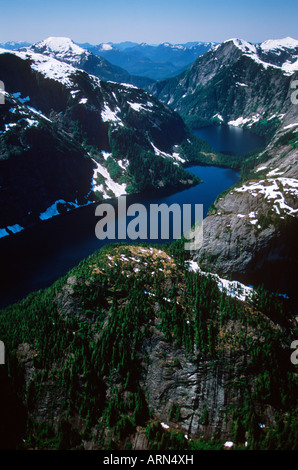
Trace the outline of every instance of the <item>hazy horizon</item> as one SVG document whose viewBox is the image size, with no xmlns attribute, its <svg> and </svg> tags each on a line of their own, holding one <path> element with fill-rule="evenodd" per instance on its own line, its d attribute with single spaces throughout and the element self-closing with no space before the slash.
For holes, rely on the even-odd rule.
<svg viewBox="0 0 298 470">
<path fill-rule="evenodd" d="M 298 36 L 297 20 L 298 3 L 291 0 L 278 1 L 274 0 L 254 0 L 240 4 L 239 0 L 229 0 L 225 2 L 215 0 L 210 4 L 196 0 L 149 0 L 109 0 L 108 2 L 100 0 L 86 0 L 83 4 L 77 0 L 55 0 L 45 3 L 34 0 L 23 1 L 19 0 L 12 0 L 1 6 L 2 20 L 0 35 L 0 42 L 19 41 L 36 43 L 50 36 L 70 37 L 76 43 L 88 42 L 94 44 L 111 42 L 116 43 L 128 41 L 139 43 L 158 44 L 166 42 L 173 44 L 192 42 L 221 42 L 234 37 L 257 43 L 270 39 L 278 39 L 289 36 L 294 38 Z"/>
<path fill-rule="evenodd" d="M 90 42 L 87 40 L 78 42 L 73 40 L 74 39 L 64 36 L 54 36 L 56 37 L 67 38 L 71 39 L 75 43 L 79 45 L 90 44 L 91 46 L 95 46 L 99 44 L 109 44 L 114 45 L 128 43 L 141 45 L 139 44 L 146 44 L 149 46 L 158 46 L 164 44 L 170 44 L 174 46 L 183 45 L 190 43 L 207 43 L 212 42 L 217 43 L 221 43 L 228 40 L 234 38 L 226 38 L 223 42 L 211 41 L 202 41 L 199 39 L 191 41 L 170 43 L 170 41 L 165 41 L 161 43 L 145 43 L 145 41 L 118 41 L 116 42 L 110 41 L 95 43 Z M 4 41 L 0 41 L 1 44 L 17 42 L 15 43 L 25 43 L 36 44 L 50 37 L 55 37 L 53 36 L 48 36 L 43 38 L 38 41 L 32 42 L 24 40 L 17 41 L 13 40 Z M 257 42 L 249 41 L 250 43 L 254 44 L 258 44 L 264 41 Z M 267 38 L 274 40 L 284 39 L 280 37 L 281 38 Z M 297 40 L 296 38 L 292 37 L 292 39 Z M 243 39 L 242 37 L 237 39 Z"/>
</svg>

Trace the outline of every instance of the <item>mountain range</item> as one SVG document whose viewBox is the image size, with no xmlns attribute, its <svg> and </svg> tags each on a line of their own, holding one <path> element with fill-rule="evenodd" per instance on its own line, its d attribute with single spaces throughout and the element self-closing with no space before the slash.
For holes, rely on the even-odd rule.
<svg viewBox="0 0 298 470">
<path fill-rule="evenodd" d="M 105 76 L 99 77 L 105 79 L 111 79 L 111 74 L 115 74 L 115 81 L 124 81 L 128 83 L 132 83 L 138 86 L 145 86 L 149 84 L 153 81 L 172 76 L 177 74 L 188 67 L 196 58 L 217 45 L 212 42 L 194 42 L 183 44 L 175 44 L 165 43 L 156 45 L 152 45 L 144 43 L 139 44 L 131 42 L 115 43 L 102 43 L 95 45 L 88 43 L 80 43 L 76 44 L 68 38 L 64 38 L 64 49 L 69 47 L 69 56 L 70 58 L 72 48 L 77 63 L 84 62 L 88 62 L 89 70 L 95 70 L 97 63 L 106 69 Z M 51 45 L 50 42 L 57 42 L 57 38 L 51 38 L 51 41 L 42 41 L 35 44 L 31 44 L 27 42 L 10 42 L 0 43 L 0 47 L 4 49 L 15 50 L 32 46 L 32 50 L 39 52 L 44 51 L 48 54 L 51 54 Z M 96 61 L 93 56 L 92 60 L 87 52 L 88 51 L 94 55 L 101 58 L 100 62 Z M 148 79 L 142 81 L 140 77 L 145 77 Z M 79 57 L 81 53 L 86 55 L 83 57 Z M 58 42 L 63 42 L 61 37 Z M 63 57 L 67 60 L 67 54 Z M 52 51 L 55 55 L 55 49 Z M 68 47 L 66 44 L 68 39 Z M 80 50 L 80 46 L 84 51 Z M 106 59 L 107 62 L 101 59 Z"/>
<path fill-rule="evenodd" d="M 270 279 L 265 273 L 272 270 L 274 263 L 283 265 L 284 275 L 271 283 L 277 288 L 294 284 L 290 272 L 296 268 L 293 243 L 289 241 L 283 227 L 291 226 L 293 235 L 297 208 L 296 183 L 297 174 L 296 151 L 297 106 L 292 102 L 293 88 L 298 68 L 298 41 L 291 38 L 272 40 L 256 45 L 237 39 L 232 39 L 214 47 L 199 58 L 183 74 L 150 85 L 151 94 L 132 85 L 119 84 L 97 78 L 106 74 L 106 63 L 66 38 L 49 38 L 42 42 L 19 51 L 2 50 L 0 56 L 3 82 L 7 84 L 6 101 L 1 118 L 1 159 L 2 237 L 13 233 L 51 213 L 68 210 L 101 198 L 112 197 L 127 193 L 192 184 L 199 181 L 182 168 L 188 162 L 227 164 L 227 158 L 206 150 L 205 143 L 196 138 L 185 125 L 180 116 L 192 127 L 203 125 L 228 125 L 245 127 L 265 137 L 267 148 L 243 162 L 237 161 L 242 170 L 246 191 L 231 191 L 215 203 L 213 215 L 206 219 L 206 230 L 211 225 L 202 249 L 193 257 L 223 275 L 228 274 L 252 282 L 253 278 Z M 240 196 L 244 210 L 234 215 L 237 224 L 232 237 L 224 227 L 231 226 L 231 207 Z M 53 177 L 57 171 L 66 183 L 61 188 Z M 75 155 L 73 171 L 69 169 L 67 154 Z M 261 178 L 261 182 L 251 198 L 249 189 Z M 239 251 L 231 260 L 231 250 Z M 79 172 L 85 176 L 77 183 Z M 242 239 L 241 252 L 237 243 Z"/>
<path fill-rule="evenodd" d="M 23 47 L 28 47 L 32 44 L 26 41 L 6 41 L 8 42 L 4 42 L 0 43 L 0 47 L 9 50 L 17 50 Z"/>
<path fill-rule="evenodd" d="M 120 67 L 111 63 L 104 58 L 94 54 L 76 44 L 69 38 L 50 37 L 45 40 L 22 50 L 28 50 L 48 56 L 69 64 L 75 67 L 83 70 L 92 75 L 94 75 L 103 80 L 111 80 L 120 83 L 127 83 L 142 87 L 148 86 L 154 81 L 143 77 L 134 76 L 130 75 L 127 71 Z"/>
<path fill-rule="evenodd" d="M 47 289 L 32 293 L 23 300 L 1 311 L 0 338 L 5 343 L 7 363 L 0 370 L 0 447 L 18 449 L 74 449 L 175 451 L 180 452 L 211 449 L 297 449 L 297 371 L 293 347 L 297 342 L 297 301 L 298 123 L 295 83 L 298 78 L 298 41 L 290 38 L 266 41 L 258 46 L 239 39 L 231 39 L 214 47 L 196 59 L 188 69 L 177 76 L 149 85 L 150 91 L 99 77 L 106 64 L 68 39 L 49 38 L 41 43 L 18 51 L 0 50 L 0 78 L 5 84 L 5 104 L 1 104 L 0 127 L 0 237 L 12 241 L 15 233 L 53 216 L 92 202 L 112 199 L 122 194 L 186 188 L 200 182 L 186 171 L 189 164 L 223 165 L 240 169 L 240 182 L 217 197 L 203 222 L 203 246 L 186 253 L 183 239 L 161 246 L 116 244 L 107 246 L 85 259 Z M 195 137 L 190 128 L 204 125 L 221 126 L 228 125 L 246 128 L 265 137 L 266 146 L 250 155 L 237 156 L 218 154 L 205 142 Z"/>
<path fill-rule="evenodd" d="M 150 87 L 150 91 L 162 101 L 166 103 L 181 114 L 191 126 L 198 126 L 212 124 L 220 122 L 233 124 L 239 118 L 239 123 L 254 128 L 254 124 L 260 121 L 260 117 L 269 118 L 277 111 L 282 115 L 289 105 L 290 84 L 298 68 L 298 41 L 290 38 L 279 40 L 269 40 L 259 45 L 255 45 L 243 40 L 235 39 L 228 40 L 197 59 L 186 71 L 174 78 L 162 80 Z"/>
<path fill-rule="evenodd" d="M 120 45 L 109 43 L 104 43 L 97 45 L 83 44 L 84 47 L 93 53 L 106 59 L 110 62 L 123 68 L 133 75 L 139 75 L 156 80 L 176 75 L 187 68 L 201 55 L 217 45 L 216 43 L 208 42 L 196 42 L 198 43 L 176 44 L 165 43 L 156 45 L 150 45 L 145 43 Z"/>
<path fill-rule="evenodd" d="M 1 108 L 1 157 L 0 161 L 1 175 L 1 235 L 6 236 L 45 217 L 47 213 L 59 213 L 57 203 L 62 211 L 105 198 L 162 187 L 186 186 L 198 180 L 182 168 L 183 159 L 179 154 L 179 148 L 191 135 L 179 115 L 150 95 L 145 91 L 128 84 L 124 85 L 102 80 L 69 64 L 86 57 L 79 48 L 70 53 L 67 42 L 58 40 L 56 51 L 46 46 L 46 52 L 41 54 L 28 49 L 24 51 L 0 51 L 1 78 L 6 85 L 5 103 Z M 88 61 L 91 54 L 86 52 Z M 61 54 L 67 62 L 62 61 Z"/>
<path fill-rule="evenodd" d="M 242 127 L 265 137 L 267 147 L 242 164 L 242 182 L 218 198 L 205 221 L 205 235 L 203 245 L 194 256 L 201 266 L 249 283 L 264 282 L 267 287 L 274 289 L 290 289 L 295 296 L 295 284 L 292 273 L 297 271 L 297 252 L 293 241 L 297 234 L 297 179 L 298 175 L 297 158 L 297 144 L 298 110 L 292 99 L 294 89 L 292 85 L 298 77 L 298 42 L 290 37 L 279 40 L 268 40 L 258 46 L 239 39 L 228 40 L 197 59 L 188 70 L 176 77 L 158 82 L 151 87 L 151 92 L 178 112 L 190 126 L 226 125 Z"/>
</svg>

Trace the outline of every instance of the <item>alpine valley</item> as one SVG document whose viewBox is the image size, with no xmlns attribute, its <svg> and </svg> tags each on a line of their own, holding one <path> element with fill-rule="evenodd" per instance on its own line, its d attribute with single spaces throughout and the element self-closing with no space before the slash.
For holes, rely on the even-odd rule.
<svg viewBox="0 0 298 470">
<path fill-rule="evenodd" d="M 201 55 L 217 45 L 216 43 L 206 42 L 192 42 L 184 44 L 175 44 L 165 43 L 156 45 L 127 43 L 114 44 L 112 43 L 103 43 L 98 45 L 82 44 L 82 47 L 84 47 L 94 54 L 104 58 L 115 65 L 122 67 L 130 73 L 136 75 L 140 75 L 144 77 L 148 77 L 154 80 L 158 80 L 176 75 L 186 69 Z"/>
<path fill-rule="evenodd" d="M 22 44 L 16 51 L 14 46 L 0 50 L 0 80 L 5 84 L 4 103 L 0 105 L 0 245 L 50 218 L 102 200 L 112 200 L 123 194 L 149 194 L 182 190 L 201 183 L 200 179 L 186 170 L 192 164 L 239 169 L 241 181 L 216 198 L 203 223 L 203 246 L 191 252 L 184 250 L 184 239 L 160 245 L 115 243 L 107 245 L 79 263 L 50 287 L 36 292 L 0 311 L 0 338 L 5 346 L 5 364 L 0 366 L 0 447 L 4 449 L 34 450 L 47 449 L 148 450 L 210 450 L 227 449 L 298 450 L 297 391 L 297 300 L 298 124 L 297 90 L 298 76 L 298 41 L 288 38 L 253 44 L 235 38 L 216 45 L 196 43 L 179 47 L 166 44 L 157 52 L 146 45 L 147 63 L 171 60 L 184 71 L 175 77 L 169 69 L 167 78 L 159 80 L 136 67 L 128 72 L 99 55 L 100 50 L 113 53 L 125 66 L 124 52 L 138 56 L 138 44 L 92 46 L 53 36 L 35 45 Z M 195 130 L 207 126 L 240 126 L 265 138 L 265 147 L 244 156 L 216 152 L 207 142 L 195 135 Z M 196 48 L 197 58 L 187 52 L 190 65 L 178 61 L 178 53 Z"/>
<path fill-rule="evenodd" d="M 0 59 L 1 79 L 6 84 L 5 103 L 1 108 L 1 177 L 1 235 L 6 236 L 45 218 L 49 215 L 87 204 L 93 201 L 145 190 L 172 187 L 186 187 L 199 181 L 185 171 L 182 166 L 188 157 L 182 158 L 183 148 L 192 136 L 179 115 L 143 90 L 131 85 L 102 80 L 69 64 L 81 65 L 88 63 L 92 54 L 77 47 L 69 39 L 50 39 L 23 52 L 1 50 Z M 97 75 L 105 75 L 106 63 L 93 56 L 96 63 Z M 32 52 L 32 49 L 43 50 L 43 54 Z"/>
<path fill-rule="evenodd" d="M 298 252 L 294 241 L 297 236 L 297 185 L 298 167 L 297 162 L 298 112 L 295 85 L 298 75 L 298 42 L 290 37 L 280 40 L 269 40 L 257 46 L 242 40 L 230 39 L 197 59 L 187 71 L 177 77 L 156 83 L 151 90 L 153 94 L 179 112 L 186 122 L 193 128 L 214 125 L 225 125 L 242 127 L 265 137 L 267 146 L 242 162 L 242 175 L 241 182 L 217 198 L 205 221 L 203 246 L 193 256 L 204 267 L 252 284 L 263 283 L 271 289 L 295 293 Z M 206 155 L 205 164 L 210 159 Z"/>
<path fill-rule="evenodd" d="M 94 55 L 102 59 L 100 62 L 106 65 L 106 76 L 99 77 L 105 79 L 110 71 L 114 70 L 115 76 L 122 78 L 126 76 L 125 81 L 130 83 L 129 79 L 136 85 L 147 84 L 153 81 L 176 75 L 189 67 L 191 63 L 201 55 L 216 45 L 216 43 L 207 42 L 192 42 L 184 44 L 174 44 L 166 43 L 154 45 L 143 43 L 142 44 L 128 42 L 119 43 L 103 43 L 95 45 L 88 43 L 77 44 L 72 46 L 78 51 L 80 47 L 84 49 L 85 58 L 89 57 L 88 62 L 88 66 L 94 69 L 96 62 Z M 5 49 L 14 50 L 28 47 L 33 45 L 26 42 L 19 42 L 11 41 L 4 43 L 0 43 L 0 47 Z M 40 51 L 41 49 L 49 53 L 51 49 L 51 41 L 47 40 L 33 46 L 34 49 Z M 92 53 L 92 60 L 87 52 L 88 51 Z M 142 82 L 140 77 L 147 77 Z M 52 38 L 52 40 L 57 42 L 57 38 Z M 128 73 L 134 76 L 128 78 Z M 51 51 L 55 54 L 55 49 Z"/>
</svg>

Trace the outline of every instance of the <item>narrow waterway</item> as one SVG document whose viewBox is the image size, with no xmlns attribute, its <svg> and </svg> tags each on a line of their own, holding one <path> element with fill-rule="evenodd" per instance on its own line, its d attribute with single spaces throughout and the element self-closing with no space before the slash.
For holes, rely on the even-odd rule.
<svg viewBox="0 0 298 470">
<path fill-rule="evenodd" d="M 0 285 L 0 308 L 19 300 L 32 291 L 47 287 L 86 257 L 109 242 L 113 244 L 113 240 L 97 240 L 95 233 L 95 226 L 99 219 L 95 214 L 96 205 L 92 204 L 57 217 L 44 221 L 37 226 L 0 240 L 0 256 L 1 262 Z M 180 205 L 191 204 L 193 208 L 196 204 L 203 204 L 204 217 L 217 195 L 237 182 L 239 177 L 238 173 L 232 170 L 218 167 L 196 166 L 187 169 L 192 173 L 200 177 L 203 183 L 185 190 L 167 195 L 148 196 L 144 195 L 127 196 L 127 207 L 134 203 L 143 204 L 146 208 L 149 217 L 149 207 L 151 203 L 159 205 L 163 203 L 170 205 L 175 203 Z M 168 241 L 161 238 L 146 241 L 157 243 Z M 135 241 L 128 238 L 120 241 L 131 243 Z M 171 227 L 169 240 L 173 240 Z"/>
<path fill-rule="evenodd" d="M 95 226 L 99 219 L 95 215 L 96 204 L 92 204 L 57 217 L 44 221 L 37 226 L 0 240 L 0 257 L 1 261 L 0 280 L 0 309 L 21 299 L 31 292 L 49 286 L 57 279 L 65 274 L 82 260 L 106 244 L 121 241 L 130 243 L 141 241 L 128 238 L 124 240 L 98 240 L 95 234 Z M 203 216 L 205 217 L 209 208 L 219 194 L 233 185 L 239 180 L 239 174 L 234 170 L 212 166 L 193 166 L 187 170 L 200 177 L 204 182 L 188 189 L 169 194 L 132 195 L 127 197 L 127 207 L 132 204 L 137 203 L 146 206 L 148 223 L 151 204 L 165 204 L 169 206 L 173 204 L 189 204 L 194 208 L 196 204 L 203 204 Z M 244 155 L 264 145 L 264 140 L 248 131 L 230 126 L 223 125 L 195 130 L 195 134 L 207 140 L 214 150 L 230 154 Z M 151 243 L 162 243 L 173 239 L 170 226 L 169 240 L 165 240 L 159 236 L 154 240 L 146 239 Z M 127 224 L 132 218 L 127 218 Z"/>
</svg>

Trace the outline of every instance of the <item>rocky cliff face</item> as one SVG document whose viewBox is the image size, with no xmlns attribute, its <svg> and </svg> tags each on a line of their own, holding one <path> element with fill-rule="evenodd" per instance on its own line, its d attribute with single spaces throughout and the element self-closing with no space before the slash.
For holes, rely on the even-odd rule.
<svg viewBox="0 0 298 470">
<path fill-rule="evenodd" d="M 148 407 L 154 411 L 154 416 L 161 422 L 167 423 L 173 429 L 182 430 L 190 437 L 201 435 L 208 439 L 217 438 L 224 439 L 229 437 L 229 423 L 225 421 L 224 417 L 230 402 L 227 386 L 229 379 L 229 375 L 224 366 L 227 356 L 216 362 L 203 360 L 198 363 L 193 356 L 187 354 L 185 350 L 168 343 L 157 328 L 152 328 L 152 335 L 145 345 L 145 351 L 150 358 L 150 364 L 143 376 L 143 385 L 148 397 Z"/>
<path fill-rule="evenodd" d="M 265 149 L 243 163 L 242 182 L 217 199 L 204 223 L 204 240 L 201 248 L 193 256 L 205 270 L 210 270 L 256 285 L 263 282 L 268 288 L 295 294 L 294 278 L 297 271 L 297 253 L 295 239 L 297 235 L 297 139 L 298 111 L 293 99 L 293 85 L 297 76 L 298 42 L 288 37 L 279 41 L 267 41 L 257 46 L 237 39 L 227 41 L 200 57 L 187 71 L 175 78 L 156 83 L 152 88 L 152 92 L 179 112 L 193 126 L 212 124 L 217 125 L 226 124 L 243 127 L 265 136 L 267 144 Z"/>
<path fill-rule="evenodd" d="M 290 111 L 288 118 L 266 149 L 255 157 L 252 164 L 252 168 L 243 181 L 224 194 L 218 197 L 204 222 L 204 239 L 202 247 L 192 256 L 205 268 L 256 285 L 263 282 L 269 289 L 277 290 L 287 293 L 296 298 L 294 277 L 297 270 L 297 250 L 295 240 L 297 236 L 297 220 L 298 206 L 297 191 L 298 187 L 297 146 L 297 124 Z"/>
<path fill-rule="evenodd" d="M 147 246 L 127 246 L 119 245 L 102 250 L 85 260 L 49 289 L 32 295 L 22 302 L 1 312 L 1 338 L 5 341 L 10 375 L 6 388 L 18 405 L 13 411 L 11 419 L 22 417 L 23 429 L 16 429 L 9 446 L 28 449 L 155 449 L 174 450 L 209 448 L 223 449 L 227 439 L 237 448 L 295 448 L 295 414 L 297 400 L 295 374 L 290 359 L 290 345 L 294 335 L 294 325 L 285 301 L 261 292 L 252 300 L 231 297 L 232 291 L 220 291 L 215 281 L 200 273 L 193 272 L 180 258 L 183 253 L 173 246 L 166 251 Z"/>
<path fill-rule="evenodd" d="M 196 60 L 187 71 L 172 79 L 160 81 L 150 87 L 152 93 L 177 111 L 193 126 L 209 125 L 219 123 L 230 123 L 234 125 L 244 125 L 256 130 L 266 119 L 271 119 L 271 124 L 274 128 L 274 119 L 278 120 L 290 107 L 291 84 L 297 73 L 298 42 L 293 40 L 286 42 L 282 39 L 278 47 L 264 43 L 258 46 L 236 39 L 232 39 L 223 43 Z"/>
</svg>

